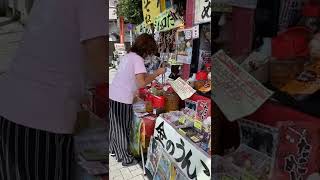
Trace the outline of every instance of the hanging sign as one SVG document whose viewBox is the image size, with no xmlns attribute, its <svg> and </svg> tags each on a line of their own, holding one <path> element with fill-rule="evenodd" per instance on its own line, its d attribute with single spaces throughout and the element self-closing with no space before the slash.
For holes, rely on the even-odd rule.
<svg viewBox="0 0 320 180">
<path fill-rule="evenodd" d="M 183 18 L 181 18 L 173 9 L 169 9 L 167 10 L 156 17 L 154 23 L 155 27 L 155 31 L 157 31 L 161 32 L 166 31 L 177 28 L 178 27 L 183 27 L 184 25 Z"/>
<path fill-rule="evenodd" d="M 173 9 L 168 9 L 156 17 L 154 21 L 152 21 L 155 27 L 155 32 L 159 32 L 168 31 L 179 27 L 183 27 L 184 25 L 183 17 L 182 19 L 178 14 L 177 15 Z M 139 34 L 143 33 L 147 33 L 151 34 L 152 32 L 151 26 L 150 25 L 143 22 L 143 23 L 135 27 L 135 33 Z"/>
<path fill-rule="evenodd" d="M 195 12 L 194 23 L 197 24 L 206 23 L 211 21 L 211 0 L 196 0 L 195 3 Z"/>
<path fill-rule="evenodd" d="M 136 34 L 140 34 L 145 33 L 151 34 L 152 32 L 152 30 L 150 26 L 145 24 L 146 23 L 143 23 L 135 27 L 135 30 L 134 30 Z"/>
<path fill-rule="evenodd" d="M 142 5 L 144 21 L 146 24 L 150 24 L 154 21 L 155 17 L 159 15 L 160 13 L 160 1 L 158 0 L 142 0 Z"/>
</svg>

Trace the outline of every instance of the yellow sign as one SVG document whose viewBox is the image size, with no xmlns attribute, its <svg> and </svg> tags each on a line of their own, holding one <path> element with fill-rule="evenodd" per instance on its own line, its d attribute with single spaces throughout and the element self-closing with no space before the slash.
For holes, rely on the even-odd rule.
<svg viewBox="0 0 320 180">
<path fill-rule="evenodd" d="M 182 124 L 184 124 L 186 120 L 186 117 L 185 116 L 181 116 L 179 119 L 179 122 Z"/>
<path fill-rule="evenodd" d="M 157 16 L 152 22 L 154 25 L 155 31 L 159 32 L 168 31 L 179 27 L 183 27 L 184 26 L 184 22 L 182 17 L 175 13 L 173 9 L 171 8 L 172 9 L 168 9 L 162 13 Z M 143 22 L 143 23 L 135 27 L 135 33 L 139 34 L 143 33 L 147 33 L 151 34 L 152 32 L 150 25 L 145 22 Z"/>
<path fill-rule="evenodd" d="M 158 0 L 142 0 L 142 5 L 144 21 L 146 24 L 150 24 L 154 21 L 155 17 L 159 15 L 160 13 L 160 1 Z"/>
<path fill-rule="evenodd" d="M 201 121 L 195 120 L 194 125 L 194 127 L 200 130 L 202 130 L 202 122 Z"/>
<path fill-rule="evenodd" d="M 155 26 L 155 31 L 157 31 L 161 32 L 170 30 L 176 28 L 185 26 L 184 25 L 183 18 L 182 18 L 177 14 L 175 12 L 172 8 L 165 11 L 155 18 L 154 24 Z"/>
</svg>

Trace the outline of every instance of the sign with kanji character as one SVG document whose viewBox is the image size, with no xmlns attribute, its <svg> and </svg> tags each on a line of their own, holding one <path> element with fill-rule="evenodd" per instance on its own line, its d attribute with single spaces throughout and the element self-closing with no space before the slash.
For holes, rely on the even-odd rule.
<svg viewBox="0 0 320 180">
<path fill-rule="evenodd" d="M 146 24 L 150 24 L 154 21 L 155 17 L 159 15 L 160 13 L 160 0 L 142 0 L 142 5 L 144 21 Z"/>
<path fill-rule="evenodd" d="M 134 32 L 137 34 L 147 33 L 150 34 L 152 33 L 152 30 L 150 26 L 145 24 L 144 21 L 143 23 L 135 27 Z"/>
<path fill-rule="evenodd" d="M 166 153 L 172 159 L 177 166 L 188 179 L 209 180 L 211 179 L 211 158 L 189 141 L 184 138 L 181 134 L 164 120 L 161 116 L 156 119 L 155 131 L 153 136 L 165 154 Z M 148 154 L 148 156 L 153 155 L 155 154 Z"/>
<path fill-rule="evenodd" d="M 195 10 L 194 23 L 197 24 L 206 23 L 211 21 L 211 0 L 196 0 L 195 3 Z"/>
<path fill-rule="evenodd" d="M 178 27 L 182 27 L 184 26 L 184 22 L 182 17 L 181 17 L 176 13 L 174 9 L 170 8 L 172 9 L 168 9 L 156 17 L 154 22 L 155 28 L 155 30 L 161 32 L 166 31 L 170 31 L 168 30 L 174 29 Z"/>
</svg>

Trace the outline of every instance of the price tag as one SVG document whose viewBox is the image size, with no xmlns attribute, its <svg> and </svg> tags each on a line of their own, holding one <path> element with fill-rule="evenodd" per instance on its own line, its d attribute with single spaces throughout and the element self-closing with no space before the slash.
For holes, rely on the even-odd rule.
<svg viewBox="0 0 320 180">
<path fill-rule="evenodd" d="M 195 120 L 194 125 L 194 127 L 200 130 L 202 130 L 202 122 L 201 121 Z"/>
<path fill-rule="evenodd" d="M 181 129 L 179 129 L 180 134 L 184 136 L 186 135 L 186 132 Z"/>
<path fill-rule="evenodd" d="M 197 25 L 193 27 L 193 34 L 192 35 L 193 39 L 195 39 L 199 38 L 199 25 Z"/>
<path fill-rule="evenodd" d="M 185 124 L 186 118 L 185 116 L 181 116 L 179 119 L 179 123 L 184 124 Z"/>
</svg>

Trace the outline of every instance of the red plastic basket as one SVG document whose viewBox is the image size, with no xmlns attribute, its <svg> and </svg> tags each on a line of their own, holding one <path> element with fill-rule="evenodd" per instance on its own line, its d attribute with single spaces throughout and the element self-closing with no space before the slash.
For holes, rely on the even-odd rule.
<svg viewBox="0 0 320 180">
<path fill-rule="evenodd" d="M 304 27 L 293 27 L 295 28 L 291 28 L 284 32 L 280 34 L 276 37 L 272 39 L 272 56 L 278 59 L 285 60 L 292 58 L 299 57 L 308 57 L 309 53 L 309 41 L 311 34 L 312 34 L 310 30 Z"/>
</svg>

